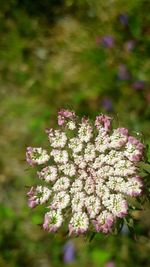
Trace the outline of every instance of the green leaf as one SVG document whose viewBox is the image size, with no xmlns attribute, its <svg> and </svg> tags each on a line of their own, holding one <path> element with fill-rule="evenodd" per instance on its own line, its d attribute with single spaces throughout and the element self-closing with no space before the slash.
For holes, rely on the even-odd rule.
<svg viewBox="0 0 150 267">
<path fill-rule="evenodd" d="M 89 238 L 89 242 L 91 242 L 94 238 L 96 234 L 95 232 L 92 232 Z"/>
<path fill-rule="evenodd" d="M 142 168 L 140 169 L 147 171 L 145 172 L 150 173 L 150 164 L 142 162 L 139 162 L 138 166 L 140 167 L 138 168 Z"/>
<path fill-rule="evenodd" d="M 122 219 L 118 219 L 116 223 L 116 229 L 117 233 L 120 233 L 122 229 L 124 222 L 125 221 L 121 218 Z"/>
<path fill-rule="evenodd" d="M 102 266 L 110 259 L 111 255 L 112 254 L 108 251 L 99 249 L 100 250 L 96 249 L 92 251 L 91 255 L 93 263 L 97 266 Z"/>
<path fill-rule="evenodd" d="M 37 214 L 33 214 L 31 219 L 33 224 L 37 224 L 36 225 L 41 223 L 41 216 Z"/>
<path fill-rule="evenodd" d="M 139 36 L 140 38 L 141 33 L 141 29 L 142 25 L 141 24 L 141 20 L 139 16 L 132 16 L 129 21 L 129 26 L 130 30 L 134 37 L 138 38 Z"/>
<path fill-rule="evenodd" d="M 0 217 L 8 218 L 8 219 L 13 217 L 14 215 L 14 213 L 11 207 L 5 206 L 4 207 L 1 203 L 0 208 Z"/>
</svg>

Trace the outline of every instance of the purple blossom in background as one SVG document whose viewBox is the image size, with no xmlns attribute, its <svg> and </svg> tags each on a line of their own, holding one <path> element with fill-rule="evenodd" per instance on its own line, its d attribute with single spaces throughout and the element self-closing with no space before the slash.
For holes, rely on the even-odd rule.
<svg viewBox="0 0 150 267">
<path fill-rule="evenodd" d="M 112 36 L 108 35 L 109 36 L 104 36 L 101 41 L 101 43 L 105 46 L 103 47 L 112 48 L 114 45 L 114 38 Z"/>
<path fill-rule="evenodd" d="M 149 91 L 146 95 L 146 100 L 148 103 L 149 105 L 150 103 L 150 93 Z"/>
<path fill-rule="evenodd" d="M 102 101 L 102 105 L 105 110 L 109 112 L 111 112 L 113 108 L 112 102 L 111 99 L 110 99 L 106 97 L 106 99 L 105 97 Z"/>
<path fill-rule="evenodd" d="M 105 267 L 115 267 L 116 266 L 114 262 L 112 261 L 110 261 L 106 263 Z"/>
<path fill-rule="evenodd" d="M 101 37 L 97 37 L 96 40 L 96 42 L 98 45 L 101 44 L 105 47 L 109 48 L 113 48 L 114 46 L 114 38 L 110 35 L 105 35 L 107 36 L 103 36 L 101 39 Z"/>
<path fill-rule="evenodd" d="M 128 24 L 128 14 L 124 13 L 123 13 L 119 15 L 119 21 L 123 26 L 127 26 Z"/>
<path fill-rule="evenodd" d="M 118 68 L 118 79 L 121 80 L 129 80 L 130 78 L 130 74 L 128 70 L 127 69 L 126 65 L 124 64 L 120 64 Z"/>
<path fill-rule="evenodd" d="M 74 261 L 75 259 L 75 250 L 74 243 L 71 241 L 69 241 L 64 245 L 63 250 L 63 259 L 64 263 L 70 263 Z"/>
<path fill-rule="evenodd" d="M 135 41 L 133 40 L 127 40 L 129 41 L 125 42 L 124 46 L 126 51 L 130 52 L 131 51 L 134 49 L 135 45 Z"/>
<path fill-rule="evenodd" d="M 138 80 L 134 82 L 133 85 L 132 85 L 135 90 L 140 90 L 144 89 L 145 85 L 145 81 L 141 80 Z"/>
</svg>

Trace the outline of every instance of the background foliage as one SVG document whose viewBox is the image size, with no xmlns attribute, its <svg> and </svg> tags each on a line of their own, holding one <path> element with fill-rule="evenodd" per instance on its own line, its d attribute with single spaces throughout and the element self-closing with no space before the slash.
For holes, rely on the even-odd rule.
<svg viewBox="0 0 150 267">
<path fill-rule="evenodd" d="M 150 266 L 150 230 L 149 207 L 145 205 L 145 211 L 134 212 L 135 219 L 139 221 L 136 228 L 137 235 L 136 241 L 125 227 L 119 236 L 106 237 L 98 234 L 91 243 L 85 242 L 84 238 L 74 239 L 68 244 L 66 237 L 61 234 L 51 235 L 43 232 L 38 224 L 42 222 L 42 210 L 38 209 L 30 211 L 26 203 L 27 186 L 32 185 L 36 180 L 34 171 L 28 169 L 25 159 L 26 146 L 46 145 L 46 136 L 44 132 L 45 127 L 53 127 L 56 123 L 55 119 L 56 113 L 61 107 L 74 109 L 80 115 L 90 115 L 92 118 L 100 112 L 111 114 L 116 120 L 118 125 L 130 128 L 131 132 L 139 132 L 142 140 L 150 145 L 149 131 L 150 105 L 150 17 L 149 13 L 150 7 L 150 2 L 143 0 L 108 0 L 104 1 L 94 0 L 47 0 L 43 1 L 17 0 L 2 0 L 0 11 L 0 35 L 1 39 L 0 60 L 0 99 L 1 103 L 0 108 L 1 127 L 0 136 L 1 153 L 0 166 L 0 216 L 1 220 L 0 229 L 0 266 L 10 267 L 39 266 L 37 267 L 64 266 L 70 262 L 71 266 L 116 267 Z M 66 250 L 66 244 L 72 245 L 76 255 L 70 254 L 70 260 L 66 260 L 65 256 Z"/>
</svg>

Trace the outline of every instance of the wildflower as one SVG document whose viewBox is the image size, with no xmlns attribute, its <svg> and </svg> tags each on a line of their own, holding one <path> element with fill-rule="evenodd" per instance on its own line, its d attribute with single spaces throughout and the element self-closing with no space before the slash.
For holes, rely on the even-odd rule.
<svg viewBox="0 0 150 267">
<path fill-rule="evenodd" d="M 118 68 L 118 79 L 121 80 L 129 80 L 131 75 L 130 74 L 125 64 L 120 64 Z"/>
<path fill-rule="evenodd" d="M 57 168 L 58 167 L 54 166 L 50 165 L 52 166 L 48 166 L 44 168 L 39 172 L 37 172 L 37 174 L 41 180 L 45 180 L 47 182 L 53 181 L 52 182 L 56 180 L 57 178 L 57 171 L 58 173 Z"/>
<path fill-rule="evenodd" d="M 38 186 L 36 187 L 31 187 L 30 191 L 26 194 L 29 196 L 28 203 L 29 207 L 32 208 L 33 208 L 39 204 L 42 204 L 46 202 L 49 198 L 51 194 L 51 190 L 46 187 Z"/>
<path fill-rule="evenodd" d="M 123 26 L 127 26 L 128 24 L 128 19 L 129 21 L 128 15 L 129 14 L 123 13 L 119 15 L 119 20 L 120 22 Z"/>
<path fill-rule="evenodd" d="M 61 178 L 57 180 L 53 186 L 53 190 L 54 192 L 57 191 L 63 191 L 69 188 L 70 184 L 70 182 L 69 178 L 65 177 L 61 177 Z"/>
<path fill-rule="evenodd" d="M 45 216 L 43 225 L 43 229 L 49 232 L 56 232 L 58 228 L 62 225 L 63 219 L 62 215 L 60 211 L 51 210 L 51 211 L 46 213 Z"/>
<path fill-rule="evenodd" d="M 115 263 L 113 261 L 109 261 L 109 263 L 108 261 L 104 267 L 116 267 Z"/>
<path fill-rule="evenodd" d="M 102 114 L 102 115 L 96 117 L 95 124 L 96 128 L 99 129 L 99 130 L 100 134 L 102 130 L 104 132 L 108 132 L 110 130 L 111 124 L 111 118 L 107 116 Z M 100 128 L 101 130 L 100 132 Z"/>
<path fill-rule="evenodd" d="M 71 205 L 72 203 L 72 209 L 73 213 L 75 211 L 82 211 L 83 206 L 84 208 L 85 202 L 85 193 L 83 192 L 77 192 L 73 197 L 72 201 Z"/>
<path fill-rule="evenodd" d="M 101 205 L 100 200 L 99 198 L 92 195 L 88 197 L 87 197 L 85 201 L 85 205 L 86 207 L 90 218 L 95 218 L 96 216 L 97 215 L 98 215 L 101 209 Z"/>
<path fill-rule="evenodd" d="M 70 176 L 71 177 L 75 175 L 76 171 L 75 165 L 71 163 L 69 164 L 70 163 L 66 163 L 66 164 L 59 166 L 59 170 L 61 171 L 66 175 Z"/>
<path fill-rule="evenodd" d="M 65 110 L 63 109 L 59 111 L 58 114 L 58 125 L 61 126 L 66 122 L 70 120 L 70 119 L 74 119 L 75 117 L 75 113 L 68 110 Z M 73 121 L 72 122 L 73 124 Z"/>
<path fill-rule="evenodd" d="M 110 138 L 110 147 L 112 148 L 116 148 L 116 149 L 121 147 L 125 144 L 126 144 L 128 137 L 128 130 L 124 128 L 117 128 L 119 129 L 115 129 L 112 134 Z"/>
<path fill-rule="evenodd" d="M 88 229 L 89 223 L 88 217 L 86 213 L 84 212 L 77 212 L 79 213 L 74 213 L 73 217 L 72 217 L 70 222 L 69 225 L 69 232 L 70 236 L 72 234 L 77 234 L 77 235 L 85 233 Z"/>
<path fill-rule="evenodd" d="M 48 135 L 51 147 L 56 148 L 60 148 L 58 147 L 62 148 L 64 147 L 67 141 L 67 137 L 65 133 L 60 131 L 61 130 L 55 130 L 54 132 L 52 128 L 51 130 L 47 131 L 48 133 Z"/>
<path fill-rule="evenodd" d="M 83 145 L 81 140 L 79 139 L 81 138 L 71 138 L 68 145 L 71 150 L 72 148 L 73 153 L 76 153 L 81 152 Z"/>
<path fill-rule="evenodd" d="M 69 205 L 70 199 L 69 193 L 68 195 L 66 192 L 67 191 L 61 191 L 59 192 L 57 194 L 57 192 L 54 194 L 53 199 L 49 207 L 51 208 L 49 209 L 53 209 L 60 210 L 64 209 Z M 55 191 L 55 188 L 54 189 Z"/>
<path fill-rule="evenodd" d="M 107 36 L 104 36 L 101 38 L 101 42 L 104 47 L 109 48 L 113 48 L 114 46 L 114 38 L 110 35 L 105 35 Z"/>
<path fill-rule="evenodd" d="M 140 195 L 142 193 L 143 189 L 143 184 L 139 176 L 134 176 L 136 177 L 132 177 L 127 183 L 127 194 L 131 196 L 135 196 L 135 197 Z"/>
<path fill-rule="evenodd" d="M 145 81 L 141 80 L 138 80 L 134 82 L 132 86 L 135 90 L 140 90 L 144 89 L 145 85 Z"/>
<path fill-rule="evenodd" d="M 26 154 L 26 158 L 27 162 L 31 165 L 36 165 L 36 164 L 38 165 L 43 164 L 48 161 L 50 157 L 49 156 L 47 153 L 47 151 L 39 147 L 40 148 L 36 148 L 28 147 L 27 150 Z"/>
<path fill-rule="evenodd" d="M 113 109 L 113 105 L 111 99 L 107 98 L 104 98 L 102 101 L 102 106 L 106 111 L 111 112 Z"/>
<path fill-rule="evenodd" d="M 63 150 L 53 149 L 50 154 L 52 157 L 53 155 L 53 158 L 56 164 L 57 163 L 63 163 L 64 164 L 68 162 L 68 152 L 65 150 Z"/>
<path fill-rule="evenodd" d="M 63 259 L 64 263 L 69 264 L 67 263 L 72 263 L 75 259 L 75 247 L 73 242 L 72 241 L 68 241 L 63 247 Z"/>
<path fill-rule="evenodd" d="M 85 143 L 89 142 L 92 137 L 92 128 L 87 119 L 85 118 L 83 118 L 78 131 L 78 136 L 82 143 L 83 142 L 87 142 Z"/>
<path fill-rule="evenodd" d="M 106 234 L 112 232 L 117 219 L 125 217 L 128 213 L 130 208 L 128 205 L 128 198 L 134 198 L 143 194 L 143 182 L 138 172 L 137 162 L 143 159 L 144 145 L 137 139 L 129 134 L 128 130 L 125 128 L 112 129 L 111 118 L 102 114 L 96 117 L 95 122 L 92 124 L 88 118 L 83 117 L 80 122 L 74 112 L 67 110 L 63 110 L 58 112 L 58 123 L 59 129 L 50 129 L 46 131 L 50 142 L 50 153 L 40 147 L 36 148 L 27 147 L 26 155 L 27 161 L 31 166 L 45 164 L 37 173 L 39 180 L 46 183 L 46 186 L 42 185 L 32 186 L 27 194 L 29 207 L 33 208 L 38 205 L 46 204 L 48 209 L 45 215 L 43 226 L 44 230 L 51 232 L 56 232 L 67 219 L 68 225 L 69 235 L 77 235 L 84 234 L 90 229 L 96 232 L 101 232 Z"/>
<path fill-rule="evenodd" d="M 133 40 L 129 40 L 124 43 L 124 47 L 127 52 L 130 52 L 134 49 L 135 45 L 135 41 Z"/>
<path fill-rule="evenodd" d="M 128 137 L 128 142 L 126 144 L 126 149 L 124 153 L 125 156 L 131 161 L 140 161 L 140 159 L 141 159 L 143 155 L 144 145 L 140 143 L 140 141 L 135 138 L 131 136 Z"/>
<path fill-rule="evenodd" d="M 82 191 L 83 187 L 83 183 L 82 180 L 80 180 L 79 178 L 77 179 L 72 183 L 72 188 L 71 186 L 70 192 L 71 194 L 75 194 Z"/>
<path fill-rule="evenodd" d="M 106 211 L 102 211 L 98 217 L 96 218 L 97 219 L 92 221 L 92 222 L 97 232 L 102 232 L 106 234 L 107 233 L 110 231 L 114 221 L 114 219 L 113 215 L 109 212 L 105 210 Z"/>
</svg>

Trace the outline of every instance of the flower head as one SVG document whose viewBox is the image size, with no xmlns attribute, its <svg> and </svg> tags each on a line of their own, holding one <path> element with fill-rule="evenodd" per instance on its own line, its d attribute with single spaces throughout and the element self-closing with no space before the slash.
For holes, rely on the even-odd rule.
<svg viewBox="0 0 150 267">
<path fill-rule="evenodd" d="M 45 216 L 43 225 L 43 229 L 49 232 L 56 232 L 57 230 L 61 225 L 63 221 L 63 219 L 62 215 L 60 211 L 52 210 L 51 211 L 46 213 Z"/>
<path fill-rule="evenodd" d="M 49 159 L 50 158 L 46 150 L 42 149 L 41 147 L 37 148 L 27 147 L 26 156 L 26 158 L 27 162 L 31 165 L 38 165 L 46 163 Z"/>
<path fill-rule="evenodd" d="M 31 187 L 30 191 L 27 194 L 29 198 L 28 200 L 28 204 L 30 208 L 33 208 L 39 204 L 42 204 L 46 202 L 49 198 L 51 194 L 51 190 L 44 186 L 42 187 L 43 186 L 39 186 L 35 187 Z"/>
<path fill-rule="evenodd" d="M 38 205 L 42 205 L 46 203 L 48 210 L 45 214 L 43 226 L 44 230 L 51 232 L 56 232 L 62 225 L 65 220 L 67 220 L 69 233 L 71 235 L 78 235 L 86 233 L 90 229 L 97 232 L 102 232 L 106 234 L 112 231 L 117 218 L 122 218 L 127 215 L 130 207 L 128 207 L 128 198 L 140 196 L 143 192 L 143 185 L 142 178 L 139 176 L 137 162 L 143 159 L 144 145 L 137 139 L 129 134 L 127 128 L 121 128 L 113 129 L 110 117 L 102 114 L 97 116 L 94 123 L 90 122 L 89 118 L 83 117 L 80 122 L 74 112 L 67 110 L 61 110 L 58 114 L 58 130 L 50 129 L 45 132 L 47 132 L 50 145 L 49 152 L 40 147 L 36 148 L 28 147 L 26 154 L 27 161 L 31 166 L 45 164 L 37 173 L 39 180 L 45 182 L 46 186 L 42 185 L 32 186 L 30 190 L 27 194 L 29 207 L 32 208 Z"/>
</svg>

